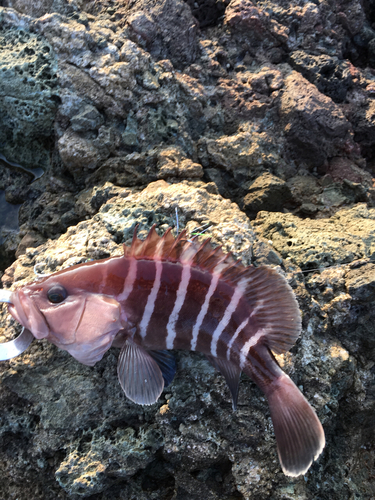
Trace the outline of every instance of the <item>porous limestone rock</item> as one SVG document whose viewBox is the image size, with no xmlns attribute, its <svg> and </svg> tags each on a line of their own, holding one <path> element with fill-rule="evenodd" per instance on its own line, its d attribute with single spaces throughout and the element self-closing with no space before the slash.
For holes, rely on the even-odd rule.
<svg viewBox="0 0 375 500">
<path fill-rule="evenodd" d="M 46 146 L 47 141 L 51 139 L 58 100 L 57 62 L 51 46 L 40 34 L 30 33 L 29 29 L 19 29 L 3 26 L 0 30 L 0 48 L 1 54 L 0 69 L 0 149 L 6 158 L 32 168 L 36 166 L 46 168 L 50 166 L 49 150 Z M 23 142 L 23 147 L 19 148 L 19 142 Z M 2 13 L 0 9 L 0 20 Z"/>
<path fill-rule="evenodd" d="M 339 211 L 327 221 L 326 219 L 313 220 L 307 219 L 302 220 L 290 214 L 273 214 L 260 212 L 253 224 L 261 236 L 272 241 L 274 248 L 280 253 L 283 258 L 287 257 L 292 250 L 294 263 L 305 270 L 316 268 L 323 268 L 328 265 L 341 264 L 365 258 L 374 260 L 375 256 L 375 209 L 369 209 L 363 204 L 359 204 L 351 209 L 344 209 Z"/>
</svg>

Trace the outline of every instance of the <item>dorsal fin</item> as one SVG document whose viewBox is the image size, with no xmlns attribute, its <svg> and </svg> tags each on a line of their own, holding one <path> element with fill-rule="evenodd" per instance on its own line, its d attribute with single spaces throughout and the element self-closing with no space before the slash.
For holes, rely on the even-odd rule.
<svg viewBox="0 0 375 500">
<path fill-rule="evenodd" d="M 220 263 L 223 263 L 222 274 L 232 266 L 237 269 L 233 276 L 238 273 L 239 266 L 245 269 L 243 265 L 235 260 L 230 253 L 225 254 L 221 247 L 213 248 L 209 237 L 203 243 L 193 240 L 188 240 L 186 230 L 184 230 L 175 238 L 171 232 L 171 228 L 167 229 L 163 236 L 159 236 L 156 231 L 156 225 L 153 225 L 144 241 L 140 240 L 137 236 L 138 225 L 135 229 L 131 246 L 123 245 L 125 257 L 133 257 L 138 260 L 142 259 L 151 260 L 155 259 L 157 255 L 160 260 L 174 262 L 180 261 L 189 263 L 204 270 L 211 271 Z"/>
<path fill-rule="evenodd" d="M 236 261 L 231 254 L 225 254 L 221 247 L 213 248 L 209 238 L 202 243 L 187 239 L 187 234 L 185 229 L 175 239 L 169 228 L 161 238 L 153 225 L 144 242 L 137 237 L 138 225 L 135 230 L 131 246 L 124 246 L 124 256 L 138 259 L 159 260 L 190 265 L 205 271 L 211 272 L 216 268 L 220 269 L 220 279 L 235 287 L 240 283 L 249 304 L 252 308 L 252 319 L 263 332 L 262 342 L 278 354 L 285 352 L 293 346 L 301 331 L 301 315 L 293 291 L 283 276 L 273 269 L 268 267 L 245 267 L 240 261 Z"/>
</svg>

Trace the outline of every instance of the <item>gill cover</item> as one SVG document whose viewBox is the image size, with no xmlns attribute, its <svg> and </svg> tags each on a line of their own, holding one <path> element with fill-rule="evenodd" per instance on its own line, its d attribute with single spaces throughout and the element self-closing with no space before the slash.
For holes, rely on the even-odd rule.
<svg viewBox="0 0 375 500">
<path fill-rule="evenodd" d="M 123 328 L 120 320 L 121 312 L 120 304 L 113 298 L 103 295 L 97 294 L 83 293 L 79 300 L 65 302 L 61 305 L 55 306 L 53 311 L 44 312 L 45 316 L 51 320 L 50 326 L 51 330 L 51 334 L 48 339 L 57 346 L 67 351 L 80 362 L 87 365 L 92 366 L 103 357 L 104 353 L 111 347 L 115 335 Z M 64 320 L 65 315 L 69 315 L 69 333 L 68 335 L 59 328 L 59 322 Z"/>
<path fill-rule="evenodd" d="M 110 296 L 85 291 L 62 286 L 61 284 L 47 278 L 45 282 L 28 285 L 14 292 L 11 297 L 13 303 L 9 304 L 9 311 L 15 319 L 31 332 L 38 339 L 45 338 L 58 347 L 67 351 L 81 363 L 92 366 L 103 357 L 104 353 L 110 348 L 114 337 L 122 327 L 120 319 L 121 311 L 120 304 Z"/>
</svg>

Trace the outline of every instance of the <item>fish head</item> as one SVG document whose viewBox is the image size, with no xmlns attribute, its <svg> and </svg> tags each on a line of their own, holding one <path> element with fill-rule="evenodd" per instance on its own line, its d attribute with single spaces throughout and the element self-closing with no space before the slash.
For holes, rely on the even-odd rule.
<svg viewBox="0 0 375 500">
<path fill-rule="evenodd" d="M 35 338 L 40 339 L 45 338 L 62 349 L 66 350 L 79 361 L 87 365 L 93 366 L 111 346 L 115 335 L 122 329 L 120 304 L 111 296 L 99 293 L 91 283 L 84 280 L 79 280 L 71 273 L 57 273 L 27 285 L 12 293 L 8 307 L 10 314 L 24 327 L 31 331 Z"/>
</svg>

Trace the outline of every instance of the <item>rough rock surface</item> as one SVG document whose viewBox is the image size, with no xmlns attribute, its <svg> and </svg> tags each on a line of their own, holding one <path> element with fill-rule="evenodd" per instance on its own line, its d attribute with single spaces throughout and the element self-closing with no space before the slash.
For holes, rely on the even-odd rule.
<svg viewBox="0 0 375 500">
<path fill-rule="evenodd" d="M 57 87 L 57 64 L 52 48 L 42 36 L 13 26 L 9 28 L 1 27 L 0 32 L 0 48 L 1 52 L 0 69 L 1 74 L 0 97 L 0 107 L 2 111 L 0 119 L 0 141 L 2 154 L 6 157 L 22 164 L 27 167 L 39 166 L 46 168 L 50 167 L 49 150 L 46 144 L 53 134 L 53 124 L 59 98 Z M 18 146 L 23 143 L 22 149 Z"/>
<path fill-rule="evenodd" d="M 291 199 L 291 192 L 286 182 L 268 173 L 265 173 L 258 177 L 250 186 L 248 192 L 243 201 L 243 207 L 250 218 L 255 218 L 259 211 L 273 211 L 278 212 L 281 204 L 286 205 Z"/>
<path fill-rule="evenodd" d="M 69 498 L 169 500 L 200 499 L 374 499 L 375 323 L 374 297 L 375 225 L 375 35 L 372 3 L 356 0 L 325 2 L 257 0 L 99 0 L 2 0 L 0 10 L 0 200 L 12 204 L 19 223 L 0 216 L 0 271 L 4 288 L 34 279 L 34 264 L 39 263 L 38 272 L 51 272 L 76 263 L 121 253 L 121 243 L 130 241 L 136 222 L 143 237 L 154 222 L 161 233 L 177 221 L 191 233 L 202 232 L 246 263 L 275 265 L 291 282 L 303 313 L 303 332 L 294 349 L 278 359 L 318 412 L 326 432 L 328 446 L 304 478 L 288 479 L 280 472 L 267 403 L 252 382 L 243 376 L 237 413 L 232 413 L 229 393 L 221 376 L 199 355 L 177 352 L 178 374 L 158 404 L 140 408 L 125 399 L 116 378 L 117 351 L 113 348 L 95 368 L 87 368 L 45 342 L 35 342 L 21 357 L 0 364 L 0 498 L 65 499 Z M 1 307 L 0 338 L 11 338 L 16 327 Z"/>
</svg>

